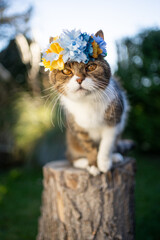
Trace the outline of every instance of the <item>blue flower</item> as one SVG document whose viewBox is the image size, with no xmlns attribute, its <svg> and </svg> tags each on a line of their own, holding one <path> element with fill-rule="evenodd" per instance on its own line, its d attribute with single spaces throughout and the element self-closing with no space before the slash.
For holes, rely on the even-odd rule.
<svg viewBox="0 0 160 240">
<path fill-rule="evenodd" d="M 93 51 L 91 43 L 91 38 L 88 34 L 84 33 L 82 34 L 79 29 L 77 32 L 76 30 L 71 30 L 73 31 L 64 31 L 60 36 L 59 41 L 58 39 L 60 46 L 64 49 L 61 53 L 63 56 L 63 60 L 65 64 L 68 61 L 75 61 L 79 63 L 82 62 L 86 63 L 88 62 Z"/>
<path fill-rule="evenodd" d="M 92 35 L 93 38 L 97 43 L 102 51 L 102 54 L 100 55 L 105 56 L 107 55 L 106 45 L 106 42 L 104 41 L 102 37 L 97 36 L 97 37 L 94 35 Z"/>
<path fill-rule="evenodd" d="M 84 33 L 83 32 L 82 37 L 87 43 L 86 47 L 84 51 L 87 57 L 87 62 L 84 63 L 86 63 L 91 59 L 93 52 L 93 45 L 92 47 L 93 38 L 89 35 L 87 33 Z"/>
</svg>

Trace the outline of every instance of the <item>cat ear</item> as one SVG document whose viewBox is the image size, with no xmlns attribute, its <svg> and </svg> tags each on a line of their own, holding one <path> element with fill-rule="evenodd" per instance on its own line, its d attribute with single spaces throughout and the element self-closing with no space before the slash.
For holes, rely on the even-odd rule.
<svg viewBox="0 0 160 240">
<path fill-rule="evenodd" d="M 100 30 L 95 34 L 96 38 L 98 36 L 102 38 L 103 38 L 104 41 L 104 34 L 102 30 Z"/>
<path fill-rule="evenodd" d="M 50 37 L 49 39 L 49 43 L 51 43 L 53 41 L 53 37 Z"/>
</svg>

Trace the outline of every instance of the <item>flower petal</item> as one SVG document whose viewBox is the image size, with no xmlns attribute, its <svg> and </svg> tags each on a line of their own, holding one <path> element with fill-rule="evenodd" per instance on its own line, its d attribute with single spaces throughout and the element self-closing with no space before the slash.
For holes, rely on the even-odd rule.
<svg viewBox="0 0 160 240">
<path fill-rule="evenodd" d="M 51 43 L 50 47 L 51 51 L 57 54 L 58 54 L 62 51 L 65 50 L 58 44 L 60 43 L 55 43 L 57 42 L 53 43 L 55 42 Z"/>
</svg>

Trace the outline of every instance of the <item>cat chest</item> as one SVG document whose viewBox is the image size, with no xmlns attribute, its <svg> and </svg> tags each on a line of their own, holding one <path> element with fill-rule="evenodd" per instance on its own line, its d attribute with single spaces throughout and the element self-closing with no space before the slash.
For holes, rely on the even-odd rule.
<svg viewBox="0 0 160 240">
<path fill-rule="evenodd" d="M 87 130 L 90 129 L 97 128 L 101 127 L 104 123 L 104 117 L 105 109 L 101 107 L 102 108 L 98 108 L 98 106 L 94 106 L 94 104 L 92 105 L 88 104 L 82 105 L 78 105 L 74 104 L 76 105 L 71 105 L 67 106 L 67 108 L 69 111 L 74 117 L 74 119 L 78 125 Z"/>
<path fill-rule="evenodd" d="M 104 114 L 102 114 L 102 112 L 89 111 L 88 109 L 88 111 L 82 110 L 84 111 L 80 111 L 75 114 L 74 113 L 75 120 L 79 126 L 80 126 L 86 129 L 92 128 L 96 128 L 102 125 L 100 124 L 103 124 Z"/>
</svg>

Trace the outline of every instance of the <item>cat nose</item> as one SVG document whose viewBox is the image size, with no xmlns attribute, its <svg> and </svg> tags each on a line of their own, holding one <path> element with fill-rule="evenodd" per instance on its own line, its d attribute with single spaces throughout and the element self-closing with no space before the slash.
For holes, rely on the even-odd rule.
<svg viewBox="0 0 160 240">
<path fill-rule="evenodd" d="M 86 77 L 81 76 L 76 79 L 76 80 L 80 85 L 82 83 L 85 78 Z"/>
</svg>

